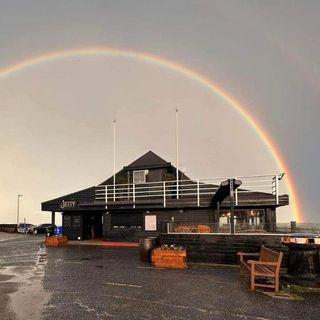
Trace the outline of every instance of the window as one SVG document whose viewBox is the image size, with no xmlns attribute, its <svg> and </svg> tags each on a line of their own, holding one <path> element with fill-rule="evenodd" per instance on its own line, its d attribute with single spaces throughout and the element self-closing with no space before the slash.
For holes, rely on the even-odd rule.
<svg viewBox="0 0 320 320">
<path fill-rule="evenodd" d="M 133 171 L 133 183 L 145 183 L 146 181 L 146 177 L 148 173 L 148 170 L 140 170 L 136 171 Z"/>
</svg>

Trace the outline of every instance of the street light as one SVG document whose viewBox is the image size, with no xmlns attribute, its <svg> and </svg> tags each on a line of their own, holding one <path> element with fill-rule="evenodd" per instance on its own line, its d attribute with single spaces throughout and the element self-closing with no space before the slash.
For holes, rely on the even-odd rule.
<svg viewBox="0 0 320 320">
<path fill-rule="evenodd" d="M 20 203 L 20 197 L 24 196 L 22 194 L 18 194 L 17 199 L 17 227 L 19 223 L 19 217 Z"/>
</svg>

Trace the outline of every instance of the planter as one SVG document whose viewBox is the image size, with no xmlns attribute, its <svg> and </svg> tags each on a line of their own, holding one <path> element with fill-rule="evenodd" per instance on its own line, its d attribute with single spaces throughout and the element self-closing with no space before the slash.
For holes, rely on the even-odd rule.
<svg viewBox="0 0 320 320">
<path fill-rule="evenodd" d="M 152 252 L 152 262 L 155 267 L 164 268 L 179 269 L 183 269 L 187 268 L 187 263 L 186 250 L 168 250 L 154 249 Z"/>
<path fill-rule="evenodd" d="M 50 236 L 45 238 L 45 245 L 48 246 L 61 246 L 67 243 L 67 239 L 68 240 L 66 236 Z"/>
</svg>

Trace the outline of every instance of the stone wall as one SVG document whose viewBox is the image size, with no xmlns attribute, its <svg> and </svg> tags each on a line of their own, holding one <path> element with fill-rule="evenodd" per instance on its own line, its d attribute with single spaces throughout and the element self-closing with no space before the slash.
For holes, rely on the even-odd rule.
<svg viewBox="0 0 320 320">
<path fill-rule="evenodd" d="M 160 244 L 174 244 L 186 247 L 188 260 L 191 262 L 214 263 L 221 264 L 238 264 L 238 259 L 237 252 L 259 252 L 261 245 L 265 245 L 267 247 L 276 251 L 284 251 L 284 257 L 283 266 L 287 265 L 286 264 L 288 250 L 287 247 L 281 244 L 281 236 L 269 234 L 265 235 L 256 234 L 254 235 L 222 235 L 214 234 L 210 235 L 192 234 L 160 234 Z"/>
</svg>

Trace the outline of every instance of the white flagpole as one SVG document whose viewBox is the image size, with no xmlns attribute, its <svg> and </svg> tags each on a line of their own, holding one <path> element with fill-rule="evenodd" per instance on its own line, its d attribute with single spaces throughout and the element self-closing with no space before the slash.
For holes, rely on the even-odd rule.
<svg viewBox="0 0 320 320">
<path fill-rule="evenodd" d="M 113 199 L 115 202 L 115 193 L 116 175 L 116 122 L 114 119 L 113 124 Z"/>
<path fill-rule="evenodd" d="M 176 109 L 176 198 L 179 199 L 179 124 L 178 113 L 178 109 Z"/>
</svg>

